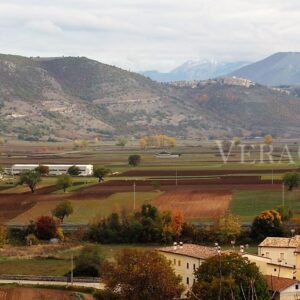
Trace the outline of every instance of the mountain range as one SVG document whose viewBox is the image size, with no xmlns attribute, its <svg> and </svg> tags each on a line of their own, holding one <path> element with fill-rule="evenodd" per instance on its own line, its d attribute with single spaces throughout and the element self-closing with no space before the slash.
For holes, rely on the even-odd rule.
<svg viewBox="0 0 300 300">
<path fill-rule="evenodd" d="M 270 86 L 291 85 L 300 85 L 300 52 L 280 52 L 282 53 L 277 53 L 257 62 L 243 67 L 231 73 L 231 75 L 250 79 L 256 82 L 261 84 Z"/>
<path fill-rule="evenodd" d="M 251 63 L 245 61 L 233 62 L 218 62 L 214 60 L 190 60 L 181 65 L 170 72 L 164 73 L 156 71 L 150 71 L 142 72 L 141 74 L 152 79 L 153 80 L 161 82 L 166 82 L 188 80 L 203 80 L 215 78 L 223 76 L 231 73 Z"/>
<path fill-rule="evenodd" d="M 293 95 L 288 90 L 270 88 L 257 84 L 253 84 L 244 79 L 228 77 L 177 85 L 156 82 L 139 74 L 130 72 L 83 57 L 33 58 L 9 55 L 0 55 L 0 134 L 5 136 L 28 140 L 32 139 L 49 140 L 102 137 L 113 138 L 117 136 L 136 136 L 160 133 L 186 138 L 220 138 L 236 136 L 256 136 L 268 133 L 281 136 L 300 136 L 300 98 Z"/>
<path fill-rule="evenodd" d="M 253 63 L 245 61 L 230 62 L 204 61 L 198 60 L 188 61 L 168 73 L 163 73 L 156 71 L 147 71 L 142 73 L 143 75 L 160 82 L 166 82 L 192 80 L 204 80 L 227 76 L 235 76 L 249 79 L 260 84 L 270 86 L 295 85 L 296 86 L 300 85 L 300 52 L 279 52 L 257 62 Z"/>
</svg>

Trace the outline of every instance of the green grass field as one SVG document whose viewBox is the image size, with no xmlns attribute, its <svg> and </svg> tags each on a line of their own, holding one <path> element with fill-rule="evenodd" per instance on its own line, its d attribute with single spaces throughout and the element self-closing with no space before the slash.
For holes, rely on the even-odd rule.
<svg viewBox="0 0 300 300">
<path fill-rule="evenodd" d="M 0 258 L 0 274 L 19 275 L 35 275 L 40 276 L 44 275 L 51 276 L 63 276 L 70 271 L 71 265 L 71 254 L 75 259 L 79 254 L 83 245 L 81 247 L 77 247 L 72 249 L 59 252 L 55 254 L 55 256 L 47 258 L 42 258 L 40 257 L 28 259 L 24 258 L 16 259 L 18 258 Z M 138 245 L 132 244 L 128 245 L 126 244 L 122 245 L 95 245 L 104 255 L 108 260 L 113 260 L 116 254 L 123 249 L 133 248 L 140 249 L 154 249 L 160 246 L 158 245 Z"/>
<path fill-rule="evenodd" d="M 0 260 L 0 274 L 6 274 L 29 275 L 34 275 L 63 276 L 70 270 L 70 265 L 71 265 L 70 261 L 65 259 L 45 258 L 36 258 L 32 259 L 12 259 Z"/>
<path fill-rule="evenodd" d="M 231 212 L 235 214 L 240 216 L 242 222 L 250 222 L 261 212 L 265 210 L 271 209 L 275 209 L 282 205 L 282 192 L 278 191 L 236 191 L 230 204 L 230 208 Z M 300 216 L 300 206 L 299 195 L 297 191 L 289 192 L 285 191 L 285 207 L 291 208 L 294 212 L 294 216 Z"/>
<path fill-rule="evenodd" d="M 74 210 L 73 214 L 66 218 L 65 218 L 64 222 L 68 224 L 86 224 L 96 218 L 106 217 L 113 212 L 119 212 L 124 209 L 124 210 L 129 211 L 133 210 L 133 193 L 129 192 L 122 193 L 116 193 L 104 199 L 100 199 L 70 200 Z M 31 220 L 35 220 L 42 215 L 51 215 L 51 212 L 60 201 L 40 201 L 33 207 L 10 221 L 9 224 L 26 224 Z M 152 202 L 150 201 L 159 196 L 162 192 L 136 192 L 136 208 L 140 207 L 142 204 Z"/>
</svg>

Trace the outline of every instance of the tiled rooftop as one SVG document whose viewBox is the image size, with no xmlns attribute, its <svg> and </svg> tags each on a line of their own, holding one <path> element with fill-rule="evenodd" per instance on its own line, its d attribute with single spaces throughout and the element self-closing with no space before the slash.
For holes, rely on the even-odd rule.
<svg viewBox="0 0 300 300">
<path fill-rule="evenodd" d="M 295 248 L 300 247 L 300 235 L 297 235 L 291 238 L 273 237 L 268 237 L 258 245 L 261 247 L 271 247 L 290 248 Z"/>
<path fill-rule="evenodd" d="M 280 277 L 267 275 L 268 276 L 265 276 L 267 282 L 268 288 L 268 289 L 273 291 L 280 292 L 291 286 L 296 283 L 299 283 L 299 281 L 293 279 Z"/>
<path fill-rule="evenodd" d="M 173 245 L 172 246 L 160 248 L 158 250 L 162 252 L 179 254 L 180 255 L 184 255 L 201 259 L 206 259 L 210 257 L 215 256 L 217 253 L 215 248 L 213 247 L 208 247 L 199 245 L 191 244 L 183 244 L 182 248 L 178 245 L 175 250 Z"/>
</svg>

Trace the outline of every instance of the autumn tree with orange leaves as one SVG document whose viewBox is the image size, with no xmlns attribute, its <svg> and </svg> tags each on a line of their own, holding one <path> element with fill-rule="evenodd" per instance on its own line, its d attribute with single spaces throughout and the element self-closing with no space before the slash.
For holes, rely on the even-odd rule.
<svg viewBox="0 0 300 300">
<path fill-rule="evenodd" d="M 175 211 L 172 215 L 172 222 L 171 224 L 172 230 L 176 238 L 178 238 L 180 235 L 182 231 L 182 227 L 184 222 L 184 215 L 182 211 L 178 210 L 179 211 Z"/>
<path fill-rule="evenodd" d="M 266 210 L 268 211 L 264 211 L 253 220 L 251 231 L 251 237 L 258 242 L 269 236 L 272 237 L 278 237 L 283 236 L 284 233 L 281 216 L 279 212 L 275 210 Z"/>
<path fill-rule="evenodd" d="M 142 149 L 144 149 L 148 147 L 163 148 L 172 148 L 176 147 L 177 142 L 176 138 L 165 135 L 159 134 L 155 135 L 149 136 L 144 136 L 140 138 L 139 142 L 141 150 Z"/>
<path fill-rule="evenodd" d="M 176 275 L 169 262 L 164 256 L 155 251 L 132 249 L 125 249 L 117 254 L 115 262 L 107 263 L 103 268 L 103 275 L 102 279 L 106 286 L 106 288 L 115 293 L 115 295 L 121 299 L 126 299 L 137 300 L 141 299 L 146 300 L 151 300 L 153 299 L 160 300 L 180 298 L 184 288 L 181 282 L 181 277 Z"/>
</svg>

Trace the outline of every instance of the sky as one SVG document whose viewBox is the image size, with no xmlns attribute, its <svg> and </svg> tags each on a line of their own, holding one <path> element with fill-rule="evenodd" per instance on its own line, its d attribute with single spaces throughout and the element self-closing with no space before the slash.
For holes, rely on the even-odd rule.
<svg viewBox="0 0 300 300">
<path fill-rule="evenodd" d="M 300 0 L 167 0 L 0 0 L 0 53 L 15 54 L 27 56 L 84 56 L 132 71 L 157 70 L 166 72 L 191 59 L 213 59 L 219 61 L 255 61 L 280 51 L 300 51 Z"/>
</svg>

